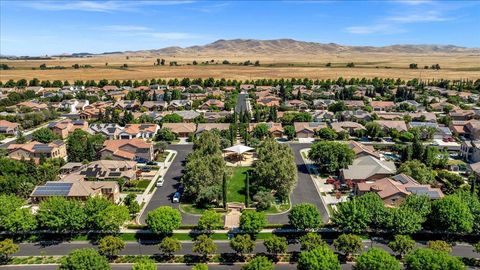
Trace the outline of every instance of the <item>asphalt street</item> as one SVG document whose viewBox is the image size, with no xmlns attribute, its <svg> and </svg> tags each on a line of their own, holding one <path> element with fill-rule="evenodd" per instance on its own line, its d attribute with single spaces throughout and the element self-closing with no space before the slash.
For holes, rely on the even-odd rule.
<svg viewBox="0 0 480 270">
<path fill-rule="evenodd" d="M 96 246 L 89 242 L 62 242 L 62 243 L 50 245 L 39 243 L 23 243 L 19 244 L 19 251 L 12 256 L 37 256 L 44 253 L 46 256 L 65 255 L 69 253 L 70 251 L 82 248 L 96 248 Z M 161 255 L 156 242 L 149 241 L 141 243 L 135 242 L 127 242 L 125 247 L 120 253 L 120 255 Z M 462 257 L 475 258 L 480 258 L 480 254 L 474 252 L 471 245 L 458 244 L 458 245 L 453 246 L 451 255 Z M 375 247 L 386 250 L 390 253 L 393 253 L 384 241 L 363 241 L 363 250 L 366 251 L 371 248 Z M 229 241 L 215 241 L 218 248 L 216 253 L 234 253 L 230 246 Z M 194 254 L 192 247 L 193 243 L 190 241 L 184 241 L 182 244 L 182 249 L 175 254 L 179 255 Z M 257 245 L 253 252 L 254 254 L 262 253 L 266 253 L 266 251 L 262 241 L 257 241 Z M 291 252 L 300 251 L 300 245 L 297 243 L 292 243 L 288 245 L 288 251 Z M 425 247 L 425 243 L 419 241 L 416 246 L 421 247 Z"/>
<path fill-rule="evenodd" d="M 164 177 L 164 186 L 157 188 L 141 217 L 140 218 L 140 222 L 144 224 L 149 211 L 151 211 L 161 206 L 170 206 L 178 209 L 179 205 L 178 203 L 172 203 L 172 196 L 177 190 L 179 186 L 179 181 L 183 174 L 182 172 L 184 167 L 185 160 L 187 156 L 192 150 L 193 145 L 169 145 L 166 149 L 178 151 L 176 155 Z M 184 225 L 191 224 L 197 224 L 198 220 L 198 216 L 191 215 L 187 214 L 182 214 L 182 221 Z"/>
<path fill-rule="evenodd" d="M 54 265 L 45 265 L 25 266 L 0 266 L 1 269 L 12 270 L 57 270 L 58 266 Z M 190 270 L 192 267 L 192 265 L 174 265 L 158 264 L 156 269 L 167 270 Z M 243 264 L 237 264 L 233 265 L 209 265 L 207 269 L 214 270 L 241 270 Z M 296 269 L 296 264 L 278 264 L 273 268 L 276 270 L 292 270 Z M 133 267 L 129 264 L 125 264 L 121 265 L 117 264 L 112 264 L 112 270 L 129 270 Z M 352 264 L 342 264 L 342 270 L 348 270 L 352 269 Z"/>
</svg>

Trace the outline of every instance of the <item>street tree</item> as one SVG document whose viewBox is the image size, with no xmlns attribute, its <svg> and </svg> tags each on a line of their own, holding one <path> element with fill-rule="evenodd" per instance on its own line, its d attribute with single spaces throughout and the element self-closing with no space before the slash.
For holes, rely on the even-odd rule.
<svg viewBox="0 0 480 270">
<path fill-rule="evenodd" d="M 127 222 L 130 218 L 129 210 L 126 206 L 120 205 L 110 204 L 109 206 L 99 212 L 95 216 L 95 224 L 97 228 L 103 231 L 119 231 L 120 227 Z"/>
<path fill-rule="evenodd" d="M 288 125 L 284 127 L 284 134 L 287 136 L 288 140 L 292 140 L 294 139 L 296 134 L 294 126 L 290 125 Z"/>
<path fill-rule="evenodd" d="M 198 263 L 194 265 L 191 270 L 208 270 L 208 265 L 204 263 Z"/>
<path fill-rule="evenodd" d="M 322 139 L 332 141 L 330 140 L 335 140 L 337 137 L 337 132 L 331 128 L 327 127 L 323 128 L 322 128 L 317 132 L 319 137 Z"/>
<path fill-rule="evenodd" d="M 333 244 L 336 249 L 340 252 L 344 254 L 347 260 L 347 261 L 352 259 L 352 255 L 354 255 L 358 253 L 362 250 L 362 241 L 360 237 L 356 235 L 350 234 L 343 234 L 338 237 L 338 238 L 334 240 Z"/>
<path fill-rule="evenodd" d="M 352 149 L 347 145 L 343 143 L 327 141 L 320 141 L 312 144 L 311 150 L 309 151 L 308 158 L 314 161 L 319 167 L 321 171 L 329 173 L 333 173 L 338 171 L 341 169 L 346 167 L 352 163 L 355 155 Z"/>
<path fill-rule="evenodd" d="M 452 250 L 452 246 L 448 243 L 442 240 L 431 240 L 427 242 L 427 247 L 434 250 L 443 252 L 450 253 Z"/>
<path fill-rule="evenodd" d="M 240 229 L 249 234 L 255 234 L 260 232 L 267 223 L 266 217 L 264 213 L 255 211 L 251 211 L 249 210 L 247 211 L 243 211 L 241 216 L 240 217 Z"/>
<path fill-rule="evenodd" d="M 9 259 L 9 256 L 19 251 L 19 247 L 18 245 L 14 243 L 12 239 L 6 239 L 2 241 L 0 241 L 0 256 L 6 261 L 10 260 Z"/>
<path fill-rule="evenodd" d="M 424 163 L 418 160 L 412 160 L 404 162 L 399 169 L 399 173 L 403 173 L 411 177 L 419 182 L 419 183 L 424 184 L 434 184 L 435 182 L 436 172 L 431 169 L 427 167 Z"/>
<path fill-rule="evenodd" d="M 473 224 L 474 218 L 470 210 L 468 205 L 462 199 L 455 195 L 449 195 L 439 200 L 435 200 L 432 205 L 431 224 L 435 224 L 436 228 L 452 233 L 470 233 L 473 229 Z"/>
<path fill-rule="evenodd" d="M 465 266 L 461 260 L 457 257 L 451 256 L 447 253 L 426 248 L 418 248 L 409 253 L 405 258 L 405 264 L 407 269 L 412 270 L 437 269 L 460 270 L 464 270 Z"/>
<path fill-rule="evenodd" d="M 162 234 L 168 234 L 174 232 L 172 231 L 180 227 L 182 220 L 180 212 L 176 209 L 169 206 L 163 206 L 149 212 L 146 219 L 146 223 L 152 231 L 152 232 Z"/>
<path fill-rule="evenodd" d="M 278 254 L 281 254 L 286 253 L 287 249 L 287 242 L 286 238 L 282 237 L 279 237 L 275 235 L 272 235 L 272 236 L 264 240 L 264 245 L 268 253 L 275 254 L 273 255 L 278 256 Z"/>
<path fill-rule="evenodd" d="M 37 141 L 43 143 L 49 143 L 55 140 L 62 139 L 58 135 L 54 133 L 51 129 L 47 128 L 40 128 L 32 133 L 32 140 Z"/>
<path fill-rule="evenodd" d="M 77 231 L 85 228 L 85 221 L 87 217 L 81 203 L 75 200 L 71 200 L 61 197 L 51 197 L 41 202 L 36 215 L 40 227 L 53 231 Z"/>
<path fill-rule="evenodd" d="M 268 190 L 276 190 L 276 195 L 282 198 L 287 198 L 288 196 L 295 186 L 297 182 L 297 168 L 292 150 L 288 145 L 278 143 L 272 138 L 268 138 L 261 143 L 257 148 L 258 159 L 255 163 L 254 168 L 255 182 L 258 187 L 262 187 Z"/>
<path fill-rule="evenodd" d="M 30 209 L 24 208 L 19 208 L 8 214 L 3 218 L 1 227 L 7 231 L 16 233 L 32 231 L 37 228 L 37 221 L 35 215 L 33 215 Z"/>
<path fill-rule="evenodd" d="M 207 256 L 216 252 L 217 248 L 217 246 L 212 239 L 207 236 L 209 235 L 200 235 L 195 239 L 192 247 L 192 251 L 201 255 L 206 259 Z"/>
<path fill-rule="evenodd" d="M 177 137 L 175 133 L 173 133 L 171 129 L 167 128 L 161 128 L 157 133 L 154 140 L 159 141 L 171 142 L 177 139 Z"/>
<path fill-rule="evenodd" d="M 311 232 L 299 238 L 299 241 L 301 245 L 301 251 L 308 251 L 312 250 L 321 245 L 327 244 L 326 243 L 321 237 L 318 233 Z"/>
<path fill-rule="evenodd" d="M 216 229 L 222 228 L 222 218 L 221 214 L 212 209 L 205 211 L 200 218 L 197 225 L 198 229 L 200 230 L 209 232 Z"/>
<path fill-rule="evenodd" d="M 257 256 L 251 260 L 242 267 L 242 270 L 272 270 L 274 269 L 274 265 L 273 264 L 267 257 L 263 256 Z"/>
<path fill-rule="evenodd" d="M 246 234 L 243 235 L 239 234 L 236 237 L 231 239 L 230 243 L 230 247 L 237 253 L 241 256 L 243 257 L 244 253 L 245 254 L 251 253 L 254 249 L 256 245 L 254 240 L 251 239 L 250 235 Z"/>
<path fill-rule="evenodd" d="M 141 209 L 140 204 L 137 202 L 136 197 L 137 197 L 136 194 L 132 193 L 130 193 L 125 197 L 124 201 L 125 207 L 126 205 L 130 214 L 130 215 L 134 215 L 138 213 Z"/>
<path fill-rule="evenodd" d="M 362 203 L 358 202 L 358 198 L 354 198 L 350 201 L 344 202 L 337 204 L 337 209 L 334 213 L 332 219 L 333 223 L 338 227 L 343 230 L 355 233 L 360 233 L 369 227 L 371 220 L 371 215 Z"/>
<path fill-rule="evenodd" d="M 253 128 L 252 133 L 253 137 L 259 139 L 263 139 L 268 137 L 269 135 L 269 130 L 267 124 L 263 123 L 259 123 Z"/>
<path fill-rule="evenodd" d="M 320 213 L 315 205 L 307 203 L 303 203 L 294 206 L 290 211 L 288 216 L 290 225 L 294 228 L 302 230 L 308 230 L 318 228 L 322 222 Z"/>
<path fill-rule="evenodd" d="M 401 270 L 400 262 L 398 261 L 386 251 L 378 248 L 373 248 L 363 253 L 357 258 L 356 263 L 355 269 L 358 270 Z"/>
<path fill-rule="evenodd" d="M 474 251 L 477 253 L 480 253 L 480 242 L 478 242 L 472 247 L 474 247 Z"/>
<path fill-rule="evenodd" d="M 402 258 L 403 256 L 411 251 L 415 248 L 415 242 L 410 236 L 404 235 L 396 235 L 394 239 L 395 240 L 388 243 L 388 247 Z"/>
<path fill-rule="evenodd" d="M 120 251 L 124 249 L 126 244 L 124 240 L 118 237 L 112 236 L 106 236 L 99 241 L 98 247 L 100 254 L 107 256 L 108 258 L 112 258 L 116 256 L 120 253 Z"/>
<path fill-rule="evenodd" d="M 68 161 L 72 162 L 76 162 L 91 161 L 96 160 L 98 152 L 103 148 L 103 144 L 105 139 L 101 134 L 91 135 L 87 132 L 80 129 L 76 129 L 73 133 L 68 136 L 67 141 L 67 149 Z"/>
<path fill-rule="evenodd" d="M 157 266 L 155 262 L 155 261 L 152 260 L 147 258 L 142 258 L 134 263 L 132 267 L 132 270 L 157 270 Z"/>
<path fill-rule="evenodd" d="M 301 252 L 298 259 L 298 265 L 297 269 L 300 270 L 340 270 L 341 268 L 340 263 L 336 254 L 326 245 L 320 245 L 314 249 L 307 251 Z"/>
<path fill-rule="evenodd" d="M 95 249 L 91 248 L 86 248 L 82 249 L 77 249 L 71 252 L 66 256 L 62 258 L 61 264 L 59 269 L 64 270 L 86 270 L 84 269 L 93 270 L 106 270 L 111 268 L 107 261 L 105 257 L 101 256 Z"/>
<path fill-rule="evenodd" d="M 176 239 L 171 237 L 164 237 L 160 243 L 159 245 L 159 249 L 160 249 L 162 253 L 170 257 L 173 256 L 174 253 L 177 252 L 181 250 L 182 246 L 179 240 Z"/>
<path fill-rule="evenodd" d="M 365 125 L 366 131 L 366 135 L 370 137 L 371 139 L 375 139 L 381 136 L 382 134 L 382 129 L 380 125 L 378 123 L 374 122 L 369 122 Z"/>
</svg>

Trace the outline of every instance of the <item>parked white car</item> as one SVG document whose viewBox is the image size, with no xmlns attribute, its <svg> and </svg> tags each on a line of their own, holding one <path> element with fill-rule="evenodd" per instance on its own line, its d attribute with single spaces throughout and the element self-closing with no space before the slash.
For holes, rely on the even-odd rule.
<svg viewBox="0 0 480 270">
<path fill-rule="evenodd" d="M 179 203 L 180 201 L 180 194 L 179 192 L 175 192 L 175 193 L 172 198 L 172 202 L 175 203 Z"/>
<path fill-rule="evenodd" d="M 164 184 L 164 180 L 163 176 L 159 176 L 157 179 L 157 181 L 156 186 L 158 187 L 162 187 Z"/>
</svg>

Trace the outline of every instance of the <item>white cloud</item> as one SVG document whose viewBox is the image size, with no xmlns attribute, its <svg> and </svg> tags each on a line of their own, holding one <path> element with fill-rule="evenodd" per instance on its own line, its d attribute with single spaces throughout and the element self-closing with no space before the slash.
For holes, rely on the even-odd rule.
<svg viewBox="0 0 480 270">
<path fill-rule="evenodd" d="M 352 26 L 345 28 L 345 31 L 352 34 L 395 34 L 405 32 L 405 30 L 401 28 L 393 26 L 389 24 L 376 24 L 372 25 L 366 25 Z"/>
<path fill-rule="evenodd" d="M 397 16 L 388 18 L 388 20 L 395 22 L 404 23 L 408 23 L 427 22 L 433 22 L 446 21 L 451 19 L 446 17 L 445 17 L 438 13 L 438 12 L 433 11 L 429 11 L 427 12 L 421 12 L 413 13 L 402 16 Z"/>
<path fill-rule="evenodd" d="M 430 0 L 394 0 L 394 2 L 402 3 L 403 4 L 416 6 L 417 5 L 428 4 L 434 2 Z"/>
<path fill-rule="evenodd" d="M 153 29 L 146 27 L 142 26 L 130 25 L 109 25 L 107 26 L 101 27 L 100 29 L 105 31 L 124 32 L 147 31 L 151 31 Z"/>
<path fill-rule="evenodd" d="M 148 27 L 136 25 L 106 25 L 108 26 L 98 27 L 95 29 L 113 34 L 117 36 L 126 37 L 130 37 L 134 36 L 139 37 L 144 37 L 152 39 L 169 40 L 173 40 L 196 39 L 203 38 L 203 36 L 190 33 L 182 32 L 157 32 L 155 29 Z"/>
<path fill-rule="evenodd" d="M 27 2 L 25 6 L 40 10 L 60 11 L 75 10 L 79 11 L 98 12 L 132 11 L 134 11 L 139 7 L 143 6 L 160 5 L 175 5 L 193 3 L 193 1 L 39 1 L 35 2 Z"/>
</svg>

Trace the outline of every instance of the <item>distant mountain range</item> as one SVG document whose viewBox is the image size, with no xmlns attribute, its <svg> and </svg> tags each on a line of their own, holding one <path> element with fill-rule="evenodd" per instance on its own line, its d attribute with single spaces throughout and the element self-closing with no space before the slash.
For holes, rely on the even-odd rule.
<svg viewBox="0 0 480 270">
<path fill-rule="evenodd" d="M 201 54 L 208 55 L 225 55 L 229 54 L 246 55 L 252 54 L 257 55 L 315 55 L 329 53 L 401 53 L 410 54 L 453 53 L 480 53 L 480 48 L 470 48 L 451 45 L 407 45 L 394 45 L 378 47 L 374 46 L 355 46 L 341 45 L 334 43 L 322 43 L 301 41 L 290 39 L 258 40 L 256 39 L 237 39 L 227 40 L 221 39 L 212 43 L 200 46 L 182 47 L 169 47 L 158 49 L 118 52 L 119 51 L 94 54 L 86 52 L 79 53 L 56 55 L 64 57 L 82 57 L 96 55 L 135 54 L 152 54 L 175 55 L 197 55 Z"/>
<path fill-rule="evenodd" d="M 394 45 L 381 47 L 367 46 L 348 46 L 331 43 L 322 43 L 299 41 L 291 39 L 260 40 L 250 39 L 241 39 L 225 40 L 221 39 L 209 44 L 201 46 L 193 46 L 184 48 L 180 47 L 168 47 L 156 50 L 149 50 L 130 52 L 129 53 L 143 52 L 152 53 L 167 54 L 171 55 L 176 54 L 236 54 L 310 54 L 341 53 L 349 52 L 356 53 L 480 53 L 480 48 L 469 48 L 451 45 Z"/>
</svg>

